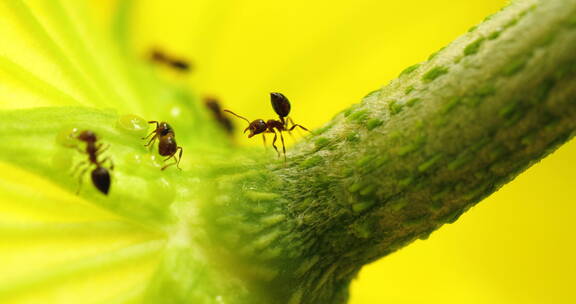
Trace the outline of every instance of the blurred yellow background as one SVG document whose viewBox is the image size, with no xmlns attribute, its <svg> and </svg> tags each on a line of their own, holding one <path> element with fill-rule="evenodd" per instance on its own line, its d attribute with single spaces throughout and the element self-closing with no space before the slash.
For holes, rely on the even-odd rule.
<svg viewBox="0 0 576 304">
<path fill-rule="evenodd" d="M 432 1 L 422 0 L 388 1 L 367 0 L 345 1 L 293 1 L 136 0 L 133 27 L 135 55 L 144 56 L 151 46 L 160 46 L 168 53 L 186 56 L 196 67 L 186 82 L 200 94 L 218 96 L 227 107 L 250 118 L 269 118 L 273 113 L 269 105 L 268 91 L 284 92 L 292 102 L 294 120 L 315 129 L 342 109 L 358 101 L 367 93 L 385 84 L 406 67 L 421 61 L 506 4 L 505 0 Z M 576 246 L 573 241 L 576 227 L 576 141 L 572 141 L 460 218 L 456 223 L 442 228 L 426 241 L 419 241 L 396 253 L 365 268 L 353 284 L 351 303 L 575 303 Z M 43 259 L 46 267 L 67 261 L 70 255 L 79 260 L 83 256 L 154 240 L 154 236 L 135 230 L 127 224 L 120 228 L 121 237 L 92 237 L 89 242 L 79 242 L 83 237 L 21 241 L 0 237 L 1 283 L 30 270 L 30 276 L 34 276 L 32 261 Z M 75 207 L 79 198 L 63 192 L 28 174 L 0 163 L 0 170 L 8 173 L 0 183 L 3 201 L 15 204 L 0 204 L 0 218 L 31 220 L 31 212 L 18 210 L 18 195 L 34 189 L 46 189 L 56 205 L 38 202 L 33 217 L 43 221 L 74 222 L 83 215 L 90 214 L 89 221 L 114 221 L 119 219 L 104 212 L 92 210 L 90 206 Z M 114 275 L 92 276 L 83 281 L 71 279 L 47 299 L 70 303 L 81 303 L 84 294 L 99 295 L 118 291 L 137 294 L 154 268 L 157 258 L 154 254 L 142 254 L 142 262 L 136 268 L 133 263 L 113 265 Z M 90 0 L 101 26 L 110 21 L 115 0 Z M 39 295 L 37 291 L 19 303 L 35 303 Z M 11 180 L 27 180 L 28 186 L 11 184 Z M 260 145 L 259 140 L 250 141 L 239 137 L 242 143 Z M 74 296 L 67 291 L 79 291 Z"/>
</svg>

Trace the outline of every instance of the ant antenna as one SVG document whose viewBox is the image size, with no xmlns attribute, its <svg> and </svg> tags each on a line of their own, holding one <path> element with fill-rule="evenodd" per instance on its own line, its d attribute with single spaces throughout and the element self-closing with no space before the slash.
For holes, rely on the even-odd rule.
<svg viewBox="0 0 576 304">
<path fill-rule="evenodd" d="M 227 112 L 240 118 L 244 120 L 250 124 L 250 121 L 244 117 L 241 116 L 229 110 L 226 109 L 222 111 Z"/>
</svg>

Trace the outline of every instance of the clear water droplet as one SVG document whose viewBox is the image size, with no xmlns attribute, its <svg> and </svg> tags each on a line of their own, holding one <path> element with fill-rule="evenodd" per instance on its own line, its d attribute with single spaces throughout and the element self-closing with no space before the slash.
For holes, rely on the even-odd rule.
<svg viewBox="0 0 576 304">
<path fill-rule="evenodd" d="M 57 134 L 55 140 L 57 144 L 63 147 L 73 147 L 78 145 L 78 141 L 77 141 L 76 137 L 79 131 L 77 128 L 73 127 L 68 127 L 70 128 L 65 128 Z"/>
<path fill-rule="evenodd" d="M 136 115 L 130 114 L 126 114 L 128 115 L 123 115 L 118 118 L 117 123 L 117 127 L 121 130 L 127 133 L 132 134 L 136 136 L 142 137 L 146 136 L 149 126 L 148 122 L 142 118 Z"/>
</svg>

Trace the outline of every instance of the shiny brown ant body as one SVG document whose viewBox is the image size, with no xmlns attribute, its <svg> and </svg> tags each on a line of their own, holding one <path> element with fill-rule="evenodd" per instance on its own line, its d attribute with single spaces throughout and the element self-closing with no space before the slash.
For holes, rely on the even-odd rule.
<svg viewBox="0 0 576 304">
<path fill-rule="evenodd" d="M 262 134 L 264 143 L 266 144 L 265 133 L 273 133 L 274 137 L 272 145 L 280 157 L 280 152 L 275 144 L 279 133 L 281 139 L 284 158 L 286 162 L 286 152 L 284 140 L 282 133 L 284 131 L 290 132 L 291 131 L 298 127 L 306 131 L 310 131 L 308 129 L 298 124 L 295 124 L 292 119 L 288 117 L 291 107 L 289 100 L 281 93 L 270 93 L 271 101 L 272 106 L 279 118 L 278 120 L 274 119 L 270 119 L 266 122 L 261 119 L 257 119 L 251 122 L 247 119 L 229 110 L 223 110 L 229 113 L 248 122 L 248 127 L 244 131 L 245 134 L 249 130 L 248 139 L 258 134 Z M 289 121 L 293 125 L 289 126 Z"/>
<path fill-rule="evenodd" d="M 89 156 L 88 160 L 79 163 L 74 171 L 77 171 L 83 164 L 84 166 L 87 162 L 89 166 L 83 169 L 79 175 L 80 178 L 77 193 L 79 193 L 82 182 L 82 176 L 90 169 L 90 165 L 94 165 L 95 167 L 91 172 L 91 178 L 92 182 L 97 189 L 104 194 L 107 195 L 109 191 L 111 180 L 109 170 L 114 170 L 114 165 L 109 157 L 107 157 L 102 160 L 98 160 L 98 156 L 108 149 L 110 147 L 97 143 L 98 138 L 94 132 L 87 130 L 80 131 L 75 138 L 80 141 L 86 143 L 86 148 L 83 150 L 77 146 L 73 146 L 81 152 L 86 154 Z M 103 165 L 107 160 L 110 164 L 109 169 L 105 168 Z"/>
<path fill-rule="evenodd" d="M 174 69 L 184 72 L 189 72 L 191 69 L 191 65 L 188 61 L 168 55 L 165 53 L 157 49 L 152 49 L 149 56 L 151 61 L 168 66 Z"/>
<path fill-rule="evenodd" d="M 149 124 L 156 124 L 155 130 L 143 139 L 147 139 L 151 136 L 153 136 L 145 146 L 149 146 L 153 145 L 157 138 L 159 140 L 158 151 L 161 156 L 168 156 L 164 161 L 174 158 L 174 162 L 163 166 L 160 170 L 164 170 L 168 167 L 174 165 L 179 169 L 181 169 L 179 166 L 183 151 L 183 148 L 177 145 L 175 138 L 175 134 L 173 129 L 168 123 L 164 122 L 152 121 L 148 121 Z M 179 151 L 178 157 L 176 157 L 176 153 Z"/>
</svg>

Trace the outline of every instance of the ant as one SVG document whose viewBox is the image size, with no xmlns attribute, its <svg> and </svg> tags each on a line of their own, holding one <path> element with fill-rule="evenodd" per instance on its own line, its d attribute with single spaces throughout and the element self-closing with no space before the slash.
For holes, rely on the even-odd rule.
<svg viewBox="0 0 576 304">
<path fill-rule="evenodd" d="M 248 139 L 258 134 L 262 134 L 264 145 L 266 142 L 265 133 L 273 133 L 274 137 L 272 145 L 280 158 L 280 153 L 275 143 L 278 136 L 276 132 L 280 134 L 282 144 L 284 159 L 286 162 L 286 152 L 284 140 L 282 133 L 282 131 L 286 131 L 290 132 L 297 127 L 309 132 L 309 130 L 301 125 L 294 123 L 292 119 L 288 117 L 291 107 L 289 100 L 281 93 L 270 93 L 271 103 L 274 110 L 279 118 L 278 120 L 272 119 L 265 121 L 261 119 L 257 119 L 251 122 L 247 119 L 229 110 L 223 110 L 229 113 L 248 122 L 248 128 L 244 129 L 244 133 L 249 130 Z M 289 121 L 293 126 L 289 126 Z"/>
<path fill-rule="evenodd" d="M 219 101 L 215 98 L 213 97 L 205 97 L 204 100 L 205 106 L 209 109 L 213 116 L 224 129 L 228 134 L 232 134 L 234 130 L 234 126 L 229 118 L 223 115 Z"/>
<path fill-rule="evenodd" d="M 157 49 L 152 49 L 149 56 L 151 61 L 169 66 L 177 70 L 184 72 L 187 72 L 192 69 L 190 63 L 185 60 L 173 57 L 168 55 Z"/>
<path fill-rule="evenodd" d="M 107 146 L 97 143 L 98 138 L 94 132 L 89 130 L 83 130 L 74 137 L 78 140 L 86 143 L 86 148 L 83 150 L 77 146 L 73 146 L 81 152 L 86 154 L 89 156 L 88 160 L 79 163 L 73 172 L 76 172 L 80 167 L 88 162 L 89 163 L 88 167 L 84 168 L 79 175 L 79 184 L 77 194 L 79 193 L 82 183 L 82 177 L 92 164 L 96 167 L 91 171 L 91 178 L 92 182 L 97 189 L 104 194 L 107 195 L 109 191 L 111 180 L 109 170 L 113 170 L 114 166 L 112 161 L 108 156 L 102 160 L 98 160 L 98 156 L 109 148 L 109 145 Z M 109 169 L 102 166 L 107 161 L 111 163 Z"/>
<path fill-rule="evenodd" d="M 179 163 L 181 159 L 183 151 L 183 148 L 177 145 L 175 138 L 175 134 L 173 129 L 168 123 L 164 122 L 152 121 L 148 121 L 149 124 L 156 124 L 155 130 L 147 136 L 141 139 L 147 139 L 151 136 L 154 135 L 150 140 L 145 146 L 149 146 L 153 145 L 157 138 L 159 140 L 158 151 L 161 156 L 168 156 L 164 161 L 174 158 L 175 162 L 163 166 L 160 170 L 164 170 L 168 167 L 175 164 L 177 168 L 181 170 Z M 177 158 L 176 155 L 179 149 L 180 152 Z"/>
</svg>

